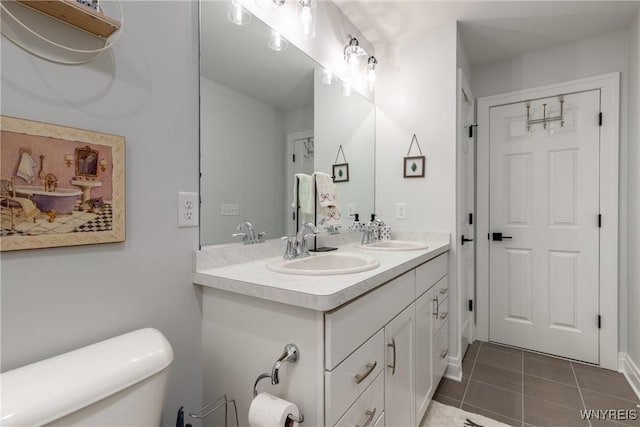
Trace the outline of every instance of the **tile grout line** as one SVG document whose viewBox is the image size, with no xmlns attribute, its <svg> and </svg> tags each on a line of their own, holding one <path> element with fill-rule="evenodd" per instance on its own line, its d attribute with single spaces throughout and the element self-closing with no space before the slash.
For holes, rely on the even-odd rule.
<svg viewBox="0 0 640 427">
<path fill-rule="evenodd" d="M 464 404 L 464 400 L 466 397 L 467 392 L 472 379 L 473 373 L 475 369 L 475 367 L 480 351 L 482 347 L 482 342 L 480 341 L 475 357 L 474 356 L 472 367 L 467 382 L 467 386 L 466 384 L 465 389 L 461 399 L 460 406 L 460 410 Z"/>
<path fill-rule="evenodd" d="M 523 350 L 521 352 L 522 361 L 521 363 L 522 373 L 521 377 L 522 381 L 522 385 L 521 389 L 522 393 L 521 408 L 521 415 L 522 427 L 526 426 L 525 425 L 524 419 L 525 411 L 524 405 L 525 397 L 525 373 L 524 368 L 525 370 L 524 363 L 525 358 Z"/>
<path fill-rule="evenodd" d="M 583 408 L 586 412 L 586 409 L 587 411 L 586 404 L 583 397 L 581 388 L 579 384 L 575 370 L 573 366 L 573 363 L 570 363 L 573 375 L 576 382 L 577 388 L 582 402 Z M 591 419 L 587 418 L 590 427 L 592 427 Z"/>
</svg>

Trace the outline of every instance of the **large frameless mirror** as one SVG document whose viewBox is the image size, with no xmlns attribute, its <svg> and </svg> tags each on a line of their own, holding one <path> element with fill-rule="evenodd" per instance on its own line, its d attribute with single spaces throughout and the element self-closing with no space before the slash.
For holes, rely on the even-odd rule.
<svg viewBox="0 0 640 427">
<path fill-rule="evenodd" d="M 241 241 L 240 237 L 234 237 L 238 225 L 246 221 L 251 222 L 256 235 L 264 230 L 268 239 L 296 233 L 295 209 L 292 205 L 295 173 L 323 172 L 334 175 L 334 164 L 348 163 L 348 180 L 337 181 L 343 231 L 354 221 L 349 213 L 360 213 L 363 220 L 374 210 L 375 106 L 355 91 L 347 91 L 338 78 L 328 79 L 322 67 L 255 17 L 246 25 L 234 25 L 227 17 L 230 1 L 202 1 L 200 5 L 200 191 L 201 199 L 200 222 L 200 246 Z M 344 173 L 344 167 L 338 167 L 338 173 Z"/>
</svg>

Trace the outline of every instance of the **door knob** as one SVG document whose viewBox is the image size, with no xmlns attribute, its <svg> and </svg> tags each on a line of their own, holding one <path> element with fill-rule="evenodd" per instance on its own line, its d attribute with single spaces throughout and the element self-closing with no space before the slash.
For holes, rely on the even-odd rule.
<svg viewBox="0 0 640 427">
<path fill-rule="evenodd" d="M 461 245 L 464 245 L 466 241 L 467 242 L 471 242 L 475 240 L 473 239 L 468 239 L 464 237 L 466 236 L 462 235 L 461 238 Z"/>
<path fill-rule="evenodd" d="M 505 236 L 500 232 L 496 232 L 492 233 L 492 240 L 495 241 L 501 241 L 504 239 L 512 239 L 512 236 Z"/>
</svg>

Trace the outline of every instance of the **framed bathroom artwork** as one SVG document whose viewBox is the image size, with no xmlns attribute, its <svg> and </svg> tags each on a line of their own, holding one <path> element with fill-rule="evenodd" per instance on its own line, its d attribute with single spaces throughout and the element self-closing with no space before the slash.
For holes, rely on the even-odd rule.
<svg viewBox="0 0 640 427">
<path fill-rule="evenodd" d="M 417 178 L 425 176 L 425 156 L 415 156 L 411 157 L 404 157 L 404 178 Z"/>
<path fill-rule="evenodd" d="M 333 182 L 345 182 L 349 181 L 349 163 L 343 163 L 341 164 L 334 164 L 332 172 L 333 172 Z"/>
<path fill-rule="evenodd" d="M 0 115 L 0 250 L 4 251 L 119 242 L 125 241 L 125 138 L 120 136 Z"/>
</svg>

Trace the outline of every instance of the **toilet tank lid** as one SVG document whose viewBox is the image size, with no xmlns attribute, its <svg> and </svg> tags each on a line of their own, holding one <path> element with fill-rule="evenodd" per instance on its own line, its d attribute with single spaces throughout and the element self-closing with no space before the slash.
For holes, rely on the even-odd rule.
<svg viewBox="0 0 640 427">
<path fill-rule="evenodd" d="M 173 350 L 166 338 L 157 329 L 145 328 L 121 335 L 66 353 L 0 374 L 0 425 L 7 426 L 42 425 L 74 412 L 148 378 L 168 367 L 173 360 Z"/>
</svg>

